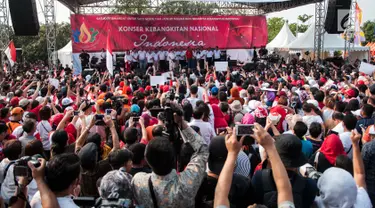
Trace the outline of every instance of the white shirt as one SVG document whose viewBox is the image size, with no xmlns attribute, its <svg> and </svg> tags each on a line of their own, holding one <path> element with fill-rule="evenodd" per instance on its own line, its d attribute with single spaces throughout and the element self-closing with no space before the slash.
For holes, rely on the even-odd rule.
<svg viewBox="0 0 375 208">
<path fill-rule="evenodd" d="M 198 60 L 202 58 L 202 56 L 201 52 L 195 52 L 194 54 L 196 58 L 197 60 L 198 58 Z"/>
<path fill-rule="evenodd" d="M 153 63 L 153 56 L 155 56 L 151 53 L 149 51 L 146 55 L 147 61 L 149 63 Z"/>
<path fill-rule="evenodd" d="M 333 131 L 339 134 L 344 133 L 344 130 L 343 123 L 341 122 L 335 126 L 332 130 Z"/>
<path fill-rule="evenodd" d="M 204 101 L 203 96 L 205 89 L 203 87 L 199 86 L 198 88 L 198 92 L 197 93 L 198 99 L 199 99 L 203 101 Z"/>
<path fill-rule="evenodd" d="M 220 59 L 221 53 L 221 51 L 219 50 L 214 50 L 214 58 L 216 59 Z"/>
<path fill-rule="evenodd" d="M 91 122 L 92 118 L 93 120 L 93 116 L 91 113 L 90 115 L 86 115 L 85 118 L 85 123 L 87 127 Z M 82 120 L 79 118 L 76 123 L 75 125 L 76 129 L 79 129 L 82 125 Z"/>
<path fill-rule="evenodd" d="M 74 205 L 73 198 L 72 200 L 71 196 L 66 196 L 64 197 L 57 197 L 57 201 L 60 207 L 63 208 L 79 208 L 75 203 Z M 30 203 L 30 206 L 33 208 L 42 208 L 40 193 L 39 191 L 37 192 L 36 192 Z"/>
<path fill-rule="evenodd" d="M 201 99 L 197 98 L 188 97 L 187 99 L 190 103 L 191 104 L 193 109 L 196 107 L 196 102 L 200 100 Z"/>
<path fill-rule="evenodd" d="M 208 51 L 205 50 L 201 51 L 202 59 L 206 58 L 207 52 Z"/>
<path fill-rule="evenodd" d="M 145 60 L 146 58 L 146 52 L 144 51 L 140 51 L 138 52 L 139 58 L 139 60 Z"/>
<path fill-rule="evenodd" d="M 1 181 L 1 195 L 5 202 L 8 203 L 9 203 L 9 199 L 13 196 L 14 196 L 16 188 L 14 181 L 14 176 L 13 172 L 14 168 L 14 165 L 11 165 L 8 169 L 4 180 L 3 177 L 4 173 L 5 175 L 5 170 L 8 165 L 11 161 L 7 159 L 4 159 L 0 164 L 0 172 L 1 176 L 0 176 L 2 180 Z"/>
<path fill-rule="evenodd" d="M 351 160 L 353 156 L 352 143 L 352 142 L 350 138 L 351 134 L 351 132 L 344 132 L 340 134 L 339 133 L 339 137 L 344 147 L 345 151 L 346 152 L 348 157 L 349 157 Z"/>
<path fill-rule="evenodd" d="M 179 60 L 185 60 L 186 56 L 185 58 L 186 55 L 186 51 L 180 51 L 180 55 Z"/>
<path fill-rule="evenodd" d="M 131 55 L 133 58 L 134 59 L 131 61 L 136 62 L 138 61 L 138 56 L 139 56 L 137 52 L 132 52 Z"/>
<path fill-rule="evenodd" d="M 153 57 L 155 62 L 157 62 L 159 60 L 159 56 L 158 52 L 154 52 L 152 53 L 154 57 Z"/>
<path fill-rule="evenodd" d="M 165 51 L 159 51 L 158 53 L 160 61 L 161 60 L 165 60 L 166 59 L 166 55 Z"/>
<path fill-rule="evenodd" d="M 207 145 L 209 145 L 212 138 L 216 136 L 216 134 L 213 127 L 212 127 L 210 123 L 206 122 L 202 121 L 204 120 L 199 120 L 193 119 L 189 124 L 189 126 L 196 126 L 200 128 L 200 132 Z"/>
<path fill-rule="evenodd" d="M 129 53 L 129 55 L 125 55 L 124 59 L 125 57 L 125 62 L 127 63 L 131 62 L 135 62 L 134 61 L 133 55 L 132 57 Z"/>
<path fill-rule="evenodd" d="M 212 52 L 211 50 L 207 52 L 206 57 L 208 58 L 212 58 L 213 56 L 213 50 Z"/>
<path fill-rule="evenodd" d="M 39 132 L 41 140 L 42 140 L 44 150 L 50 150 L 51 148 L 51 146 L 49 140 L 49 136 L 48 136 L 50 131 L 52 131 L 52 128 L 50 124 L 47 120 L 42 120 L 42 121 L 38 123 L 37 127 L 37 131 Z"/>
<path fill-rule="evenodd" d="M 175 60 L 176 58 L 176 56 L 174 52 L 172 51 L 171 50 L 168 54 L 168 60 L 171 61 Z"/>
</svg>

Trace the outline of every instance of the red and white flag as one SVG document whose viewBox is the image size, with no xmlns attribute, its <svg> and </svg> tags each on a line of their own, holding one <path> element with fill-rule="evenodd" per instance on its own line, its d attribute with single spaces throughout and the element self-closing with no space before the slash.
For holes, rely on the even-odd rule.
<svg viewBox="0 0 375 208">
<path fill-rule="evenodd" d="M 107 40 L 106 58 L 106 65 L 107 69 L 112 76 L 113 76 L 113 56 L 111 42 L 110 31 L 108 31 Z"/>
<path fill-rule="evenodd" d="M 11 66 L 13 66 L 16 61 L 16 49 L 14 45 L 14 42 L 12 41 L 11 40 L 7 48 L 4 52 L 6 55 L 9 61 Z"/>
</svg>

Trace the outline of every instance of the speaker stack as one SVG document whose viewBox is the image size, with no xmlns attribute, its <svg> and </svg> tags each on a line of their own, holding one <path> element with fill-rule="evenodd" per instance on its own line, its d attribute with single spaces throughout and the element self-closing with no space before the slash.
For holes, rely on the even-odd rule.
<svg viewBox="0 0 375 208">
<path fill-rule="evenodd" d="M 14 31 L 16 36 L 34 36 L 38 35 L 39 31 L 40 28 L 38 19 L 36 3 L 35 0 L 9 0 L 9 8 L 12 20 L 13 26 Z"/>
</svg>

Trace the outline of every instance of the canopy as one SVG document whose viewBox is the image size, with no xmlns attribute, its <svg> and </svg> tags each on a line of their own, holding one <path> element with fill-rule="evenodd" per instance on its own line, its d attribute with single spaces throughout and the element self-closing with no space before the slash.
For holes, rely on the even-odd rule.
<svg viewBox="0 0 375 208">
<path fill-rule="evenodd" d="M 72 63 L 72 41 L 69 41 L 64 47 L 57 51 L 58 58 L 63 66 L 68 65 L 70 66 Z"/>
<path fill-rule="evenodd" d="M 286 47 L 290 50 L 313 50 L 314 48 L 314 40 L 315 28 L 315 24 L 312 24 L 305 33 L 292 42 Z M 325 33 L 324 36 L 324 50 L 327 51 L 345 50 L 345 40 L 338 35 L 336 34 L 331 34 Z M 369 47 L 363 47 L 358 45 L 354 45 L 353 51 L 369 51 Z"/>
<path fill-rule="evenodd" d="M 283 48 L 287 47 L 290 43 L 294 41 L 296 38 L 291 31 L 288 25 L 288 23 L 289 22 L 285 21 L 284 25 L 276 37 L 268 44 L 267 44 L 266 48 L 270 49 L 277 48 Z"/>
</svg>

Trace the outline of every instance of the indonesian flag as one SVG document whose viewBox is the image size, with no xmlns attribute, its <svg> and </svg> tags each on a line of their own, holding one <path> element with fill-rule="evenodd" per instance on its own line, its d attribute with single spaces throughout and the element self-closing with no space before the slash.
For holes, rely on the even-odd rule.
<svg viewBox="0 0 375 208">
<path fill-rule="evenodd" d="M 106 65 L 107 69 L 112 76 L 113 76 L 113 62 L 112 49 L 110 37 L 110 32 L 109 30 L 107 37 L 107 41 L 106 58 Z"/>
<path fill-rule="evenodd" d="M 4 52 L 6 55 L 11 65 L 12 67 L 16 61 L 16 49 L 14 45 L 14 42 L 12 41 L 11 40 L 7 48 Z"/>
</svg>

